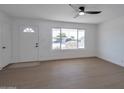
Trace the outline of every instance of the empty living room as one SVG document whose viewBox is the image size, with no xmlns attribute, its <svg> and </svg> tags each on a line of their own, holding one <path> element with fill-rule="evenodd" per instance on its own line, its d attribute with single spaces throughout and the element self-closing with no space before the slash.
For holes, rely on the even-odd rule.
<svg viewBox="0 0 124 93">
<path fill-rule="evenodd" d="M 124 10 L 124 4 L 85 4 L 80 4 L 0 4 L 0 89 L 124 89 Z"/>
</svg>

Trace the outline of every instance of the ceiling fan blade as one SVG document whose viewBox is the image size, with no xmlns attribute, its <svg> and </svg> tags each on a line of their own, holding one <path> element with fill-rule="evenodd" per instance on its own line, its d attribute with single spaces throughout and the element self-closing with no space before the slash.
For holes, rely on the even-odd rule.
<svg viewBox="0 0 124 93">
<path fill-rule="evenodd" d="M 80 16 L 78 12 L 73 18 L 78 18 L 76 17 Z"/>
<path fill-rule="evenodd" d="M 103 11 L 85 11 L 85 13 L 90 14 L 98 14 L 102 12 Z"/>
<path fill-rule="evenodd" d="M 78 12 L 79 10 L 79 9 L 75 7 L 71 4 L 68 5 L 74 10 Z"/>
</svg>

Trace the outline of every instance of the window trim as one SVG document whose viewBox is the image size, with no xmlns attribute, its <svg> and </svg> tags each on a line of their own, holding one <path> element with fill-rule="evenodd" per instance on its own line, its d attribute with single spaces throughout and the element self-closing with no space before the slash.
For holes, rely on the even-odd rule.
<svg viewBox="0 0 124 93">
<path fill-rule="evenodd" d="M 57 51 L 58 50 L 59 52 L 59 50 L 63 51 L 68 50 L 66 51 L 70 50 L 68 51 L 73 50 L 85 50 L 86 48 L 86 29 L 82 28 L 76 28 L 64 27 L 52 27 L 52 29 L 60 29 L 60 35 L 61 33 L 62 29 L 61 31 L 62 28 L 65 29 L 76 29 L 77 31 L 77 48 L 69 49 L 62 49 L 61 45 L 61 41 L 60 44 L 60 48 L 58 49 L 53 49 L 53 46 L 51 47 L 52 49 L 52 50 Z M 83 30 L 85 35 L 84 38 L 84 48 L 79 48 L 78 45 L 78 30 Z M 52 34 L 54 33 L 52 32 L 51 30 Z M 61 36 L 60 39 L 62 39 Z M 53 44 L 52 42 L 51 46 L 52 44 Z"/>
</svg>

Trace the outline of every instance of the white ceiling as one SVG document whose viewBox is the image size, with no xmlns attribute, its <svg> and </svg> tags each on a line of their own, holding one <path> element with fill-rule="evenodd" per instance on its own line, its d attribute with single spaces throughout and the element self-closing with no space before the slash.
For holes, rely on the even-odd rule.
<svg viewBox="0 0 124 93">
<path fill-rule="evenodd" d="M 124 16 L 124 5 L 122 4 L 112 4 L 114 5 L 110 4 L 85 4 L 86 8 L 86 10 L 101 10 L 102 12 L 101 14 L 95 15 L 89 15 L 87 14 L 83 16 L 81 16 L 75 19 L 72 17 L 75 15 L 75 11 L 67 4 L 39 4 L 35 5 L 37 4 L 32 5 L 22 4 L 23 5 L 19 4 L 1 4 L 0 6 L 0 10 L 6 13 L 11 16 L 17 17 L 34 18 L 38 18 L 50 20 L 63 21 L 70 22 L 87 23 L 100 23 L 104 21 L 111 20 L 109 19 L 117 18 L 123 16 Z M 75 7 L 84 6 L 80 4 L 76 5 L 76 4 L 74 5 Z"/>
</svg>

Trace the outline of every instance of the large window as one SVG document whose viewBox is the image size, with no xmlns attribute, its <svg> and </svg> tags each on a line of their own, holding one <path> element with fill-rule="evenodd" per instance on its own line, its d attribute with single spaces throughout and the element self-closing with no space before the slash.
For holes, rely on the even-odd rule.
<svg viewBox="0 0 124 93">
<path fill-rule="evenodd" d="M 52 31 L 52 49 L 73 49 L 84 48 L 85 40 L 85 30 L 81 29 L 72 29 L 58 28 L 53 28 Z"/>
</svg>

